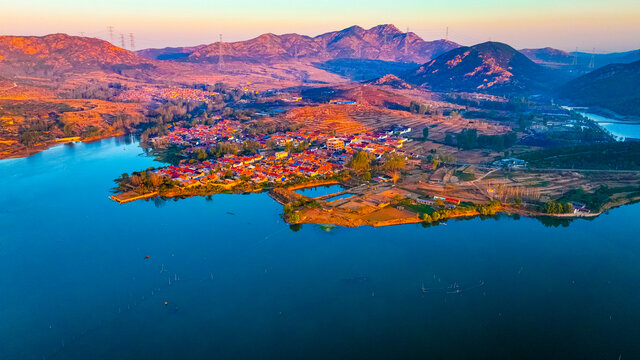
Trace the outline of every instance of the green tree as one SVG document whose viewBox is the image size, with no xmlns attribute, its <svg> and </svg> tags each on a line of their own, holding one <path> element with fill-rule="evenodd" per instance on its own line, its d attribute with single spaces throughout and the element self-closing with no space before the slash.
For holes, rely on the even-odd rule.
<svg viewBox="0 0 640 360">
<path fill-rule="evenodd" d="M 455 145 L 454 144 L 453 138 L 451 134 L 446 134 L 445 139 L 444 141 L 446 145 L 451 146 Z"/>
<path fill-rule="evenodd" d="M 422 133 L 423 137 L 423 141 L 428 139 L 429 133 L 429 129 L 427 126 L 423 128 Z"/>
</svg>

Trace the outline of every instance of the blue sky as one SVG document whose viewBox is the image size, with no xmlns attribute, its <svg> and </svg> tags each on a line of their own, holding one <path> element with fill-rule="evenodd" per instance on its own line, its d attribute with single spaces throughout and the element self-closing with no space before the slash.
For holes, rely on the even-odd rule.
<svg viewBox="0 0 640 360">
<path fill-rule="evenodd" d="M 620 51 L 640 48 L 640 1 L 603 0 L 564 1 L 532 0 L 489 0 L 483 1 L 461 0 L 437 1 L 423 0 L 349 1 L 327 0 L 314 2 L 281 0 L 239 0 L 235 1 L 173 0 L 96 0 L 3 0 L 0 15 L 0 34 L 39 35 L 58 32 L 108 38 L 106 26 L 114 26 L 118 43 L 119 33 L 135 33 L 137 48 L 199 44 L 212 42 L 223 32 L 225 41 L 244 40 L 266 32 L 281 33 L 294 32 L 311 35 L 344 28 L 355 24 L 368 27 L 384 23 L 392 23 L 404 30 L 408 28 L 426 39 L 439 39 L 445 37 L 445 29 L 449 26 L 449 38 L 466 46 L 489 40 L 506 42 L 518 48 L 550 46 L 572 51 L 577 47 L 584 51 Z"/>
</svg>

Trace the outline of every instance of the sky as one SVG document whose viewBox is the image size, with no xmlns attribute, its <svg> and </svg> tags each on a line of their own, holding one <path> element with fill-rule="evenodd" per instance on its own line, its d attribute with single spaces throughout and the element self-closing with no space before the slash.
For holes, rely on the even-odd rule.
<svg viewBox="0 0 640 360">
<path fill-rule="evenodd" d="M 380 24 L 393 24 L 405 32 L 407 28 L 426 40 L 445 39 L 447 26 L 450 40 L 467 46 L 490 40 L 505 42 L 519 49 L 524 48 L 552 47 L 567 50 L 607 52 L 640 49 L 640 0 L 444 0 L 440 1 L 422 0 L 320 0 L 312 2 L 305 0 L 110 0 L 0 0 L 0 35 L 41 35 L 56 33 L 91 36 L 109 40 L 108 26 L 114 26 L 114 44 L 120 45 L 120 33 L 125 35 L 126 47 L 130 48 L 129 33 L 134 34 L 136 49 L 153 47 L 184 46 L 216 42 L 220 33 L 225 41 L 246 40 L 267 32 L 279 34 L 294 32 L 312 36 L 357 25 L 367 28 Z"/>
</svg>

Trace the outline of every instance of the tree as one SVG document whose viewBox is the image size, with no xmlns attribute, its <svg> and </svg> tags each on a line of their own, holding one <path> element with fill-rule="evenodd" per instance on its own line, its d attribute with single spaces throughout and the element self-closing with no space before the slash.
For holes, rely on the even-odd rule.
<svg viewBox="0 0 640 360">
<path fill-rule="evenodd" d="M 365 181 L 370 181 L 372 178 L 371 172 L 366 172 L 362 175 L 362 179 Z"/>
<path fill-rule="evenodd" d="M 369 171 L 371 160 L 367 152 L 361 150 L 353 156 L 350 166 L 357 174 L 359 174 L 365 171 Z"/>
<path fill-rule="evenodd" d="M 572 203 L 565 203 L 563 206 L 564 212 L 567 213 L 573 213 L 574 211 L 574 207 Z"/>
<path fill-rule="evenodd" d="M 152 173 L 150 177 L 151 184 L 156 188 L 163 184 L 164 180 L 164 178 L 160 175 L 156 173 Z"/>
<path fill-rule="evenodd" d="M 406 166 L 406 161 L 404 156 L 397 153 L 389 153 L 385 155 L 384 163 L 383 167 L 384 165 L 385 170 L 392 172 L 396 172 L 405 168 Z"/>
<path fill-rule="evenodd" d="M 284 151 L 288 152 L 292 152 L 292 151 L 294 148 L 293 142 L 289 141 L 291 142 L 287 142 L 284 147 Z"/>
<path fill-rule="evenodd" d="M 27 147 L 31 147 L 35 145 L 39 142 L 41 141 L 42 133 L 39 131 L 32 130 L 28 130 L 21 134 L 20 138 L 20 142 Z"/>
<path fill-rule="evenodd" d="M 409 108 L 409 111 L 412 113 L 418 113 L 419 111 L 420 105 L 419 103 L 415 101 L 411 101 Z"/>
<path fill-rule="evenodd" d="M 478 144 L 478 138 L 476 129 L 466 129 L 456 135 L 456 141 L 458 148 L 465 150 L 475 148 Z"/>
<path fill-rule="evenodd" d="M 421 217 L 421 220 L 426 223 L 431 223 L 433 220 L 429 214 L 425 213 L 423 213 Z"/>
<path fill-rule="evenodd" d="M 289 222 L 296 223 L 300 221 L 300 214 L 298 211 L 294 211 L 290 213 L 289 214 L 288 218 Z"/>
<path fill-rule="evenodd" d="M 207 151 L 203 149 L 198 149 L 196 152 L 196 156 L 198 160 L 203 160 L 207 159 Z"/>
<path fill-rule="evenodd" d="M 135 174 L 131 176 L 131 184 L 136 187 L 138 187 L 143 184 L 143 180 L 141 176 L 137 174 Z"/>
<path fill-rule="evenodd" d="M 423 141 L 426 140 L 427 140 L 429 133 L 429 129 L 428 127 L 424 127 L 422 131 L 423 137 Z"/>
<path fill-rule="evenodd" d="M 446 145 L 451 146 L 453 146 L 454 145 L 453 138 L 451 134 L 446 134 L 445 139 L 444 141 Z"/>
<path fill-rule="evenodd" d="M 65 135 L 65 136 L 70 137 L 75 135 L 75 132 L 72 125 L 67 123 L 67 124 L 64 125 L 63 131 Z"/>
<path fill-rule="evenodd" d="M 396 153 L 390 153 L 385 155 L 385 158 L 383 166 L 385 170 L 392 173 L 392 179 L 395 184 L 399 178 L 399 171 L 406 167 L 406 162 L 404 156 Z"/>
</svg>

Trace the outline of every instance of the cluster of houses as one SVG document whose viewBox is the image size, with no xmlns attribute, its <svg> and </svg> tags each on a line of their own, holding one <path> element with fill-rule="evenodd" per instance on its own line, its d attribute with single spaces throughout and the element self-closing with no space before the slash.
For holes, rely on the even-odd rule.
<svg viewBox="0 0 640 360">
<path fill-rule="evenodd" d="M 181 146 L 192 146 L 196 147 L 200 146 L 204 147 L 213 146 L 219 142 L 225 140 L 232 140 L 239 136 L 242 128 L 239 121 L 222 120 L 213 125 L 196 125 L 190 128 L 175 127 L 168 135 L 154 138 L 152 141 L 155 145 L 164 145 L 171 144 Z"/>
<path fill-rule="evenodd" d="M 256 154 L 245 156 L 228 154 L 219 158 L 200 161 L 183 161 L 179 166 L 171 166 L 155 170 L 158 174 L 178 181 L 188 187 L 212 183 L 233 185 L 242 182 L 257 184 L 266 182 L 275 183 L 289 182 L 296 177 L 307 177 L 328 176 L 340 171 L 353 154 L 360 151 L 366 151 L 379 158 L 386 153 L 399 151 L 406 139 L 397 136 L 399 128 L 393 131 L 336 137 L 302 128 L 295 131 L 281 132 L 268 135 L 246 136 L 243 132 L 243 124 L 237 121 L 222 120 L 213 125 L 198 125 L 188 128 L 176 127 L 167 135 L 153 139 L 154 145 L 161 146 L 171 144 L 183 147 L 187 153 L 200 149 L 206 150 L 221 142 L 242 143 L 249 139 L 259 145 Z M 308 147 L 301 148 L 297 147 L 304 142 Z"/>
<path fill-rule="evenodd" d="M 176 166 L 171 166 L 155 170 L 158 174 L 178 181 L 187 187 L 211 184 L 235 185 L 241 182 L 247 182 L 253 184 L 258 184 L 267 182 L 274 183 L 284 183 L 301 176 L 309 177 L 328 176 L 342 169 L 342 164 L 338 161 L 330 162 L 327 152 L 316 149 L 297 153 L 277 152 L 269 157 L 259 154 L 248 156 L 227 155 L 215 160 L 207 160 L 190 164 L 186 163 Z"/>
<path fill-rule="evenodd" d="M 142 87 L 136 89 L 129 89 L 124 91 L 118 96 L 121 100 L 130 101 L 150 101 L 154 99 L 162 99 L 164 100 L 179 99 L 194 101 L 207 102 L 212 101 L 214 97 L 220 93 L 201 90 L 202 89 L 179 88 L 166 88 Z"/>
</svg>

